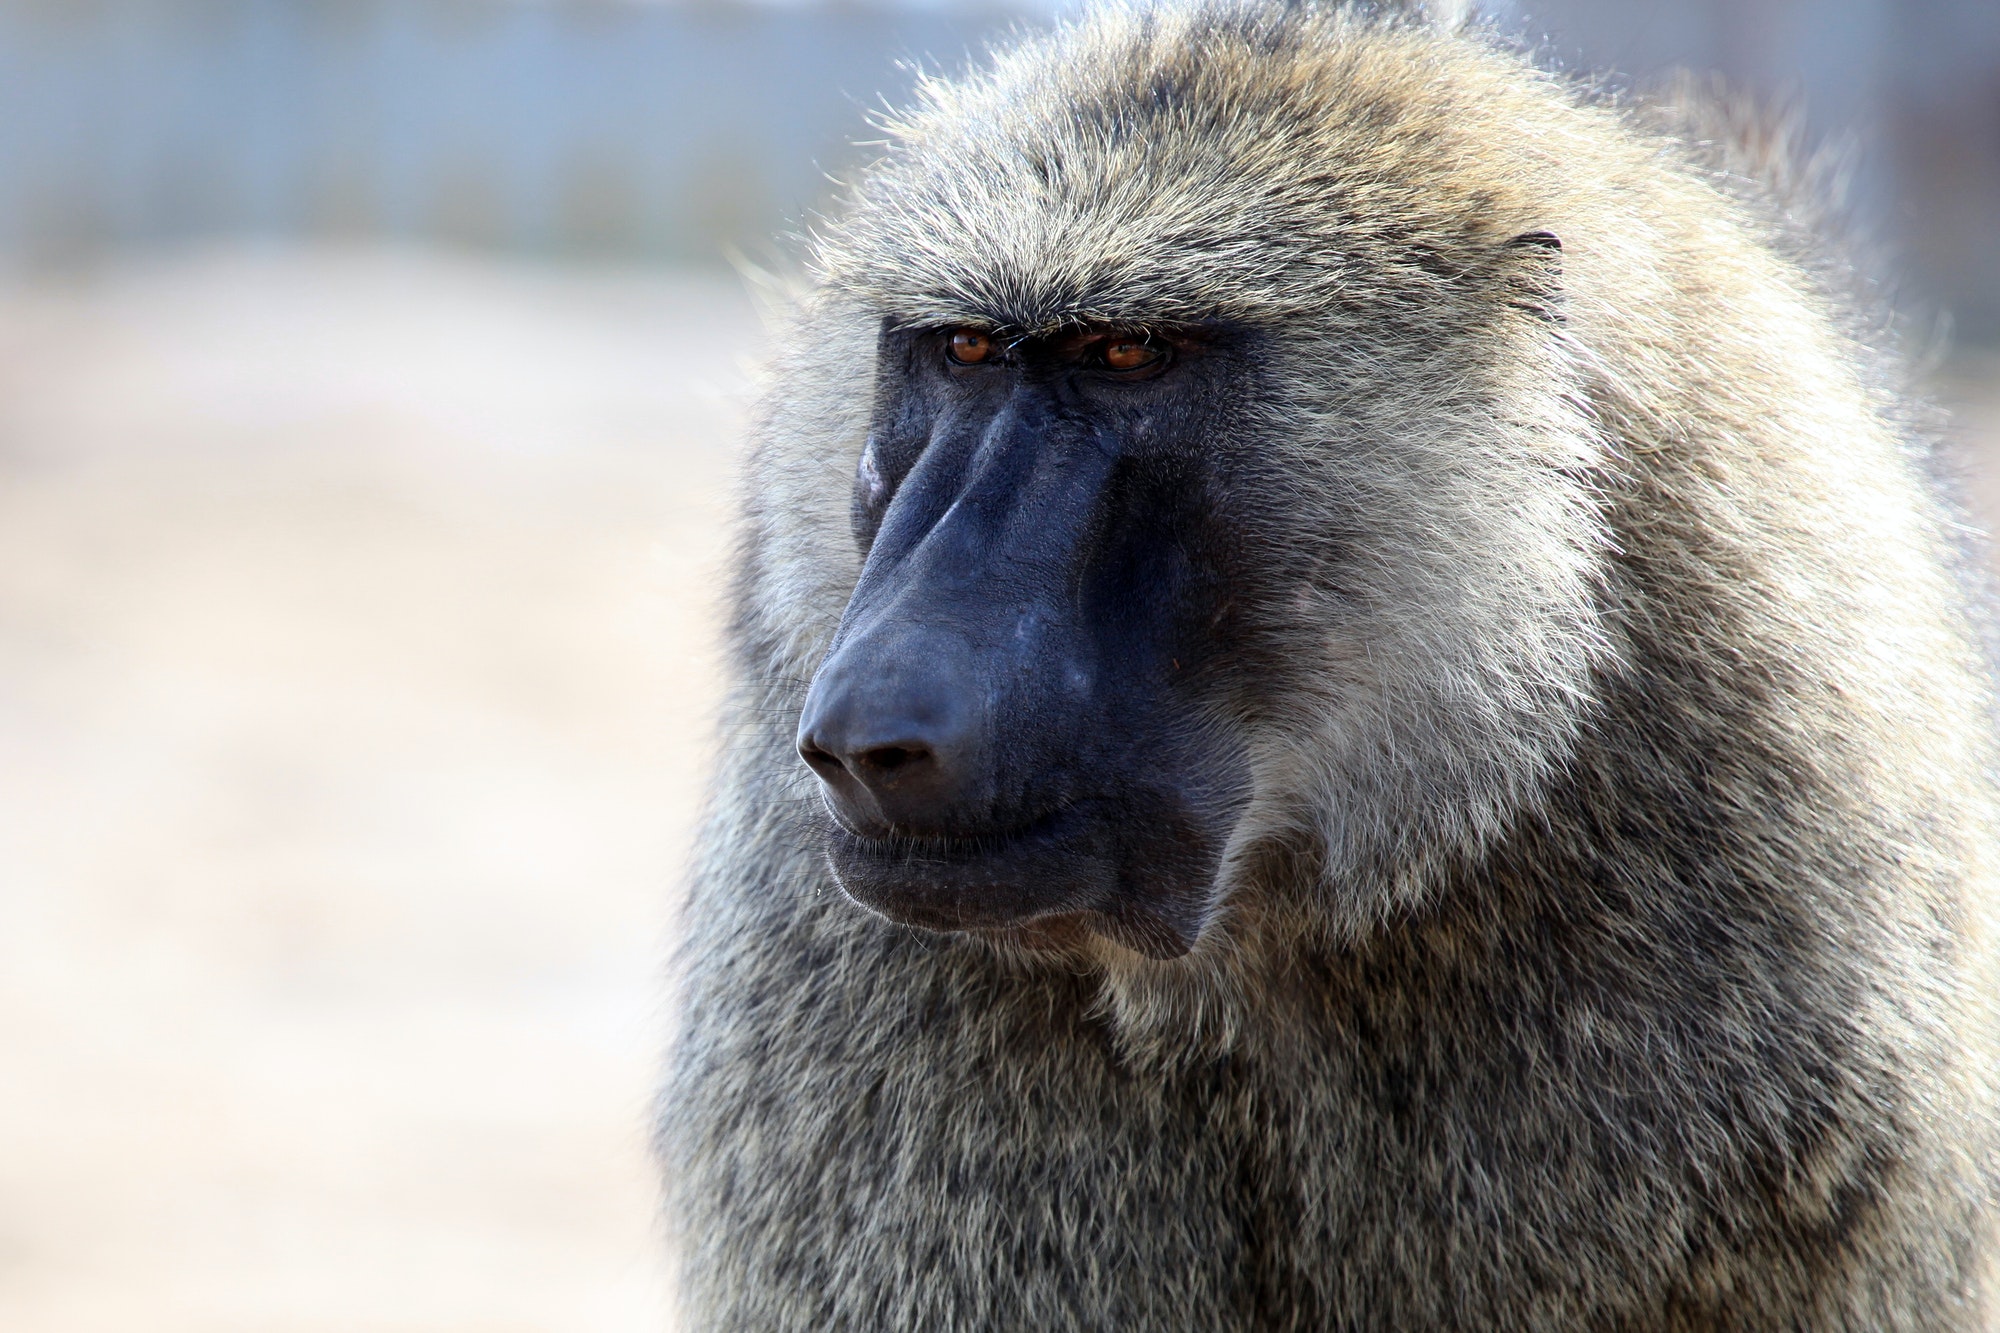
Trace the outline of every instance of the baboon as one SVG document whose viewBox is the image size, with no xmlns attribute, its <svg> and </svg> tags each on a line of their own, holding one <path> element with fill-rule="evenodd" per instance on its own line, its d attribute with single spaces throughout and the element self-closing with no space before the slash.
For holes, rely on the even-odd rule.
<svg viewBox="0 0 2000 1333">
<path fill-rule="evenodd" d="M 1934 1330 L 1988 1327 L 1994 1154 L 1994 747 L 1972 585 L 1881 334 L 1811 223 L 1810 188 L 1688 106 L 1616 98 L 1560 78 L 1481 30 L 1366 10 L 1198 1 L 1101 9 L 922 88 L 812 241 L 807 281 L 769 369 L 747 486 L 730 643 L 735 684 L 678 962 L 680 1028 L 659 1125 L 686 1327 L 695 1330 Z"/>
</svg>

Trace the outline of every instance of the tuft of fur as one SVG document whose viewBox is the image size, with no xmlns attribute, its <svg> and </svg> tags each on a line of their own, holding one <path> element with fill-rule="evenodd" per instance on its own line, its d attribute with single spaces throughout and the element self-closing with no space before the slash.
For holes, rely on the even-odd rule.
<svg viewBox="0 0 2000 1333">
<path fill-rule="evenodd" d="M 811 280 L 772 362 L 747 483 L 732 643 L 736 683 L 678 963 L 681 1024 L 659 1128 L 690 1330 L 1939 1330 L 1989 1327 L 1995 1127 L 1995 809 L 1987 686 L 1945 529 L 1901 422 L 1909 417 L 1785 212 L 1707 145 L 1577 90 L 1466 28 L 1346 10 L 1113 6 L 1011 48 L 965 78 L 927 81 L 814 249 Z M 1249 738 L 1255 790 L 1216 887 L 1220 913 L 1189 958 L 1156 963 L 1100 942 L 1055 959 L 891 927 L 842 897 L 798 814 L 809 790 L 791 741 L 803 694 L 860 570 L 847 518 L 882 324 L 1231 323 L 1267 348 L 1254 540 L 1273 565 L 1240 678 L 1204 719 Z"/>
</svg>

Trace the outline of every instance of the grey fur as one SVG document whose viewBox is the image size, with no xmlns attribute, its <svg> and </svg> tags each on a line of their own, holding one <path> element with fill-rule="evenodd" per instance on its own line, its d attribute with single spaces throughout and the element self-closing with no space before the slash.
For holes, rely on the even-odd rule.
<svg viewBox="0 0 2000 1333">
<path fill-rule="evenodd" d="M 960 80 L 931 82 L 815 245 L 814 274 L 770 368 L 747 493 L 732 642 L 736 684 L 679 963 L 680 1030 L 659 1132 L 689 1330 L 1939 1330 L 1991 1324 L 1995 810 L 1986 685 L 1941 518 L 1872 361 L 1775 216 L 1652 120 L 1590 99 L 1476 35 L 1337 11 L 1105 8 Z M 929 323 L 1228 320 L 1269 332 L 1271 390 L 1262 417 L 1290 442 L 1269 464 L 1260 541 L 1297 571 L 1282 603 L 1259 608 L 1269 665 L 1201 721 L 1248 737 L 1256 788 L 1215 890 L 1219 912 L 1189 957 L 1158 963 L 1095 940 L 1058 960 L 890 926 L 841 896 L 799 816 L 811 793 L 791 742 L 802 696 L 859 570 L 847 518 L 883 320 Z"/>
</svg>

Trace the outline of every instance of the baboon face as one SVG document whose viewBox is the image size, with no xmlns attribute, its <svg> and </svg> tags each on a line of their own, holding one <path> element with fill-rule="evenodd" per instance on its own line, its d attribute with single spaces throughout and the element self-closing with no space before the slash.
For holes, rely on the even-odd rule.
<svg viewBox="0 0 2000 1333">
<path fill-rule="evenodd" d="M 1219 858 L 1247 798 L 1244 745 L 1218 718 L 1212 686 L 1239 654 L 1248 567 L 1230 510 L 1232 451 L 1216 442 L 1244 436 L 1238 404 L 1258 388 L 1251 337 L 1222 327 L 1140 328 L 1084 324 L 1029 337 L 999 327 L 884 328 L 871 430 L 854 479 L 853 528 L 866 560 L 833 645 L 810 689 L 797 737 L 800 753 L 822 780 L 831 861 L 847 893 L 890 918 L 924 928 L 1000 931 L 1032 943 L 1090 930 L 1158 958 L 1184 954 L 1206 921 Z"/>
</svg>

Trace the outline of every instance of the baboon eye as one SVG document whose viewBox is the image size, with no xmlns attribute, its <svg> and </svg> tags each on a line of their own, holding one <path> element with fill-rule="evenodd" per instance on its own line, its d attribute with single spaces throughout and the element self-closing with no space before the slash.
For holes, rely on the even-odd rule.
<svg viewBox="0 0 2000 1333">
<path fill-rule="evenodd" d="M 976 364 L 989 360 L 995 349 L 995 342 L 989 334 L 975 329 L 960 329 L 953 332 L 949 340 L 948 353 L 952 360 L 960 364 Z"/>
<path fill-rule="evenodd" d="M 1102 353 L 1104 363 L 1113 370 L 1126 371 L 1137 369 L 1157 361 L 1163 353 L 1160 348 L 1140 338 L 1132 337 L 1115 338 L 1104 346 Z"/>
</svg>

